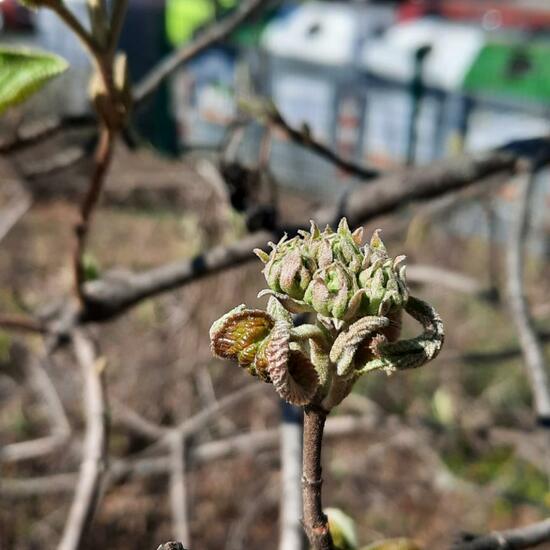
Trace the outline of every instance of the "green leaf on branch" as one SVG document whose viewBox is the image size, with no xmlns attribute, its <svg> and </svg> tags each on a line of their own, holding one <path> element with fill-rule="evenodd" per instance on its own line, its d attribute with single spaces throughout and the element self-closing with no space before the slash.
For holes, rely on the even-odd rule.
<svg viewBox="0 0 550 550">
<path fill-rule="evenodd" d="M 69 65 L 63 58 L 53 54 L 36 50 L 1 46 L 0 51 L 0 115 L 8 108 L 21 103 L 38 91 L 50 80 L 66 71 Z"/>
</svg>

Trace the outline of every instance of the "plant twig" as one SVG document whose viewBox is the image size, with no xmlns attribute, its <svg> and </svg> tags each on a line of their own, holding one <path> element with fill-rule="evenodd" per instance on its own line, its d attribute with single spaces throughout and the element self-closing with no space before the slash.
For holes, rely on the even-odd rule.
<svg viewBox="0 0 550 550">
<path fill-rule="evenodd" d="M 546 542 L 550 541 L 550 518 L 543 521 L 518 528 L 496 532 L 486 535 L 477 537 L 465 536 L 466 540 L 456 543 L 452 546 L 452 550 L 517 550 L 536 547 Z"/>
<path fill-rule="evenodd" d="M 99 500 L 102 480 L 106 470 L 107 456 L 107 408 L 104 384 L 104 365 L 97 359 L 92 342 L 81 331 L 76 331 L 73 335 L 73 343 L 75 354 L 83 372 L 86 431 L 78 480 L 72 504 L 58 549 L 59 550 L 78 550 L 92 522 Z"/>
<path fill-rule="evenodd" d="M 351 225 L 357 225 L 404 207 L 413 201 L 438 197 L 465 187 L 497 173 L 514 173 L 516 158 L 511 153 L 493 152 L 443 161 L 427 167 L 420 167 L 409 171 L 405 174 L 393 174 L 381 178 L 352 192 L 341 215 L 347 217 Z M 191 281 L 255 259 L 250 250 L 263 247 L 268 240 L 279 240 L 280 234 L 272 231 L 257 231 L 228 246 L 219 246 L 191 259 L 167 264 L 145 271 L 111 279 L 107 277 L 86 283 L 84 291 L 87 308 L 81 320 L 88 321 L 105 320 L 116 316 L 144 299 L 181 286 Z M 328 207 L 313 216 L 320 226 L 331 223 L 335 215 L 335 207 Z M 286 228 L 289 233 L 295 233 L 296 227 Z"/>
<path fill-rule="evenodd" d="M 4 238 L 17 223 L 22 218 L 32 205 L 32 200 L 30 195 L 23 191 L 19 196 L 14 199 L 5 207 L 0 212 L 0 242 Z"/>
<path fill-rule="evenodd" d="M 280 498 L 280 527 L 279 550 L 303 550 L 305 546 L 305 538 L 300 519 L 302 515 L 302 497 L 300 493 L 303 431 L 302 430 L 302 411 L 298 408 L 282 402 L 282 419 L 280 430 L 281 481 Z"/>
<path fill-rule="evenodd" d="M 19 315 L 0 314 L 0 329 L 4 329 L 8 330 L 44 334 L 48 333 L 47 327 L 41 322 L 35 319 Z"/>
<path fill-rule="evenodd" d="M 519 193 L 517 205 L 516 216 L 511 225 L 507 259 L 508 277 L 508 299 L 512 320 L 518 333 L 519 339 L 531 385 L 534 401 L 534 406 L 539 422 L 545 425 L 550 423 L 550 390 L 544 355 L 540 342 L 532 322 L 524 289 L 524 270 L 526 243 L 531 195 L 535 184 L 535 172 L 531 168 L 518 178 Z"/>
<path fill-rule="evenodd" d="M 144 101 L 153 93 L 163 80 L 169 76 L 174 70 L 208 48 L 224 39 L 240 25 L 253 15 L 268 4 L 270 0 L 245 0 L 240 2 L 234 12 L 223 19 L 207 28 L 204 33 L 200 34 L 196 39 L 170 54 L 162 60 L 136 85 L 134 92 L 134 100 L 136 105 Z"/>
<path fill-rule="evenodd" d="M 77 295 L 83 300 L 83 285 L 85 281 L 85 271 L 83 263 L 83 255 L 85 251 L 87 236 L 89 231 L 91 218 L 100 197 L 106 174 L 112 157 L 114 146 L 114 138 L 113 131 L 105 125 L 100 129 L 99 140 L 94 159 L 94 167 L 88 190 L 80 207 L 80 219 L 75 229 L 76 237 L 76 246 L 73 259 L 74 270 Z"/>
<path fill-rule="evenodd" d="M 333 550 L 333 544 L 328 525 L 328 519 L 323 512 L 322 497 L 322 477 L 321 456 L 324 426 L 327 414 L 322 409 L 315 407 L 306 407 L 304 411 L 303 476 L 302 482 L 303 486 L 303 518 L 304 528 L 308 537 L 312 550 Z"/>
<path fill-rule="evenodd" d="M 186 472 L 186 447 L 184 438 L 179 433 L 175 432 L 171 434 L 170 447 L 170 461 L 171 465 L 169 486 L 170 490 L 170 499 L 172 518 L 172 533 L 177 539 L 186 543 L 190 543 L 190 537 L 188 519 L 188 502 Z"/>
<path fill-rule="evenodd" d="M 77 116 L 53 117 L 22 125 L 12 137 L 0 140 L 0 153 L 2 155 L 16 152 L 37 144 L 50 138 L 67 129 L 89 127 L 95 122 L 90 115 L 79 115 Z"/>
<path fill-rule="evenodd" d="M 278 129 L 289 139 L 296 144 L 312 151 L 346 173 L 364 180 L 369 180 L 380 176 L 380 172 L 372 168 L 362 166 L 340 156 L 329 147 L 318 141 L 308 132 L 296 129 L 291 126 L 278 111 L 272 110 L 266 110 L 266 114 L 270 125 Z"/>
<path fill-rule="evenodd" d="M 128 0 L 115 0 L 113 4 L 108 44 L 107 48 L 109 56 L 112 58 L 115 54 L 121 32 L 123 26 L 128 5 Z"/>
</svg>

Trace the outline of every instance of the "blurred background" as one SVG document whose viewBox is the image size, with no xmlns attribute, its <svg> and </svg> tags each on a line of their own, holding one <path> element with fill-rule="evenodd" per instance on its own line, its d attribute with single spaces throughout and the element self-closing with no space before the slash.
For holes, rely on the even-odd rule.
<svg viewBox="0 0 550 550">
<path fill-rule="evenodd" d="M 546 0 L 429 0 L 423 1 L 300 1 L 276 3 L 176 71 L 133 115 L 132 125 L 117 148 L 90 238 L 87 276 L 91 281 L 115 268 L 136 271 L 195 256 L 215 246 L 236 242 L 250 232 L 280 224 L 305 226 L 319 208 L 340 203 L 371 180 L 352 175 L 307 144 L 321 143 L 341 158 L 379 173 L 394 173 L 547 135 L 550 129 L 550 3 Z M 506 260 L 519 193 L 517 182 L 510 177 L 381 216 L 366 226 L 367 234 L 380 227 L 391 255 L 407 254 L 413 292 L 434 304 L 445 321 L 448 341 L 440 357 L 426 368 L 392 377 L 377 373 L 363 379 L 334 415 L 343 417 L 325 445 L 325 503 L 352 516 L 362 545 L 386 537 L 407 536 L 429 549 L 445 548 L 459 530 L 483 532 L 544 519 L 550 511 L 547 433 L 534 430 L 532 390 L 506 296 L 508 277 Z M 256 293 L 266 286 L 257 261 L 228 269 L 140 303 L 124 315 L 92 329 L 106 360 L 111 419 L 109 451 L 116 473 L 106 485 L 96 520 L 83 548 L 153 547 L 173 537 L 168 471 L 149 461 L 141 470 L 127 466 L 137 459 L 158 457 L 154 443 L 162 429 L 182 423 L 250 383 L 244 371 L 211 357 L 208 335 L 210 323 L 236 304 L 259 305 Z M 71 121 L 65 130 L 36 145 L 0 157 L 0 226 L 16 208 L 20 215 L 0 233 L 0 312 L 12 314 L 50 310 L 71 287 L 72 228 L 76 219 L 75 206 L 88 181 L 95 138 L 87 90 L 91 66 L 81 46 L 49 10 L 29 11 L 13 0 L 0 0 L 0 39 L 3 44 L 27 44 L 58 53 L 70 62 L 70 70 L 23 107 L 10 111 L 0 120 L 2 135 L 9 136 L 25 122 L 56 116 Z M 54 548 L 64 527 L 82 442 L 81 380 L 70 351 L 62 348 L 49 357 L 40 336 L 0 331 L 0 549 Z M 279 401 L 267 385 L 259 385 L 231 406 L 225 406 L 186 439 L 185 484 L 191 549 L 278 548 L 282 453 L 276 436 L 283 417 Z M 131 0 L 120 40 L 136 82 L 164 57 L 237 9 L 239 0 Z M 547 169 L 536 173 L 528 209 L 524 287 L 541 346 L 550 341 L 550 188 Z M 62 437 L 48 454 L 21 459 L 1 449 L 46 436 L 53 426 Z M 268 98 L 299 138 L 253 114 L 256 98 Z M 87 17 L 84 0 L 66 2 L 79 19 Z M 352 418 L 364 420 L 359 429 L 341 429 Z M 250 434 L 244 445 L 231 447 L 231 440 Z"/>
</svg>

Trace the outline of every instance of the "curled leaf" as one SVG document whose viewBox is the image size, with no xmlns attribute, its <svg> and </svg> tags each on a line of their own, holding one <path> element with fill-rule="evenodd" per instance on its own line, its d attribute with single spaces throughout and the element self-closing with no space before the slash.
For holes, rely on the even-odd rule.
<svg viewBox="0 0 550 550">
<path fill-rule="evenodd" d="M 439 354 L 444 342 L 444 328 L 441 318 L 435 309 L 427 303 L 411 296 L 404 309 L 423 326 L 424 330 L 422 334 L 416 338 L 394 342 L 382 343 L 377 347 L 377 353 L 381 356 L 366 363 L 360 370 L 360 375 L 373 370 L 381 369 L 389 373 L 399 370 L 417 368 L 432 360 Z"/>
<path fill-rule="evenodd" d="M 291 348 L 289 325 L 283 322 L 277 322 L 271 333 L 265 352 L 267 360 L 267 371 L 277 393 L 286 401 L 292 404 L 300 406 L 307 404 L 311 401 L 318 389 L 319 381 L 316 371 L 310 360 L 299 350 Z"/>
<path fill-rule="evenodd" d="M 347 376 L 352 371 L 354 366 L 353 361 L 360 346 L 368 336 L 384 328 L 389 326 L 390 322 L 386 317 L 368 316 L 362 318 L 354 323 L 345 331 L 340 333 L 334 342 L 330 354 L 331 361 L 336 364 L 338 376 Z"/>
<path fill-rule="evenodd" d="M 210 333 L 212 352 L 218 357 L 235 360 L 243 367 L 249 367 L 254 363 L 260 344 L 268 337 L 275 323 L 272 317 L 264 311 L 247 309 L 242 305 L 231 311 L 213 324 Z"/>
</svg>

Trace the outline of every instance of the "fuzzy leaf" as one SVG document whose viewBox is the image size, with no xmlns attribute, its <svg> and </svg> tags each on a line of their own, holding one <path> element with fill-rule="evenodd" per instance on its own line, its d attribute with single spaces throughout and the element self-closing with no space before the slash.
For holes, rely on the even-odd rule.
<svg viewBox="0 0 550 550">
<path fill-rule="evenodd" d="M 424 330 L 422 334 L 416 338 L 389 343 L 383 343 L 378 348 L 380 357 L 366 363 L 357 374 L 364 374 L 374 370 L 381 369 L 389 373 L 399 370 L 417 368 L 434 359 L 442 348 L 444 341 L 444 327 L 440 316 L 431 305 L 411 296 L 405 306 L 405 310 L 423 326 Z"/>
<path fill-rule="evenodd" d="M 289 324 L 278 320 L 271 333 L 265 353 L 267 360 L 267 371 L 277 393 L 286 401 L 292 404 L 300 406 L 308 404 L 316 393 L 319 385 L 319 379 L 316 371 L 310 360 L 300 351 L 291 348 Z"/>
<path fill-rule="evenodd" d="M 68 62 L 56 55 L 36 50 L 11 48 L 2 46 L 0 50 L 0 114 L 10 107 L 17 105 L 42 88 L 48 81 L 64 72 L 68 67 Z"/>
<path fill-rule="evenodd" d="M 362 318 L 350 326 L 347 331 L 341 333 L 336 339 L 332 347 L 330 354 L 330 358 L 332 362 L 336 363 L 338 375 L 345 376 L 349 374 L 353 366 L 353 360 L 360 345 L 369 335 L 389 325 L 389 320 L 385 317 L 368 316 Z"/>
<path fill-rule="evenodd" d="M 271 316 L 260 310 L 252 310 L 239 306 L 225 315 L 212 326 L 210 333 L 212 352 L 219 357 L 235 360 L 242 366 L 248 366 L 254 361 L 259 344 L 268 336 L 274 325 L 274 321 Z"/>
</svg>

